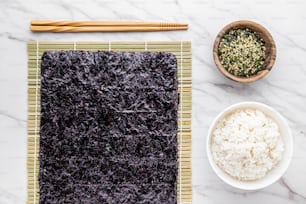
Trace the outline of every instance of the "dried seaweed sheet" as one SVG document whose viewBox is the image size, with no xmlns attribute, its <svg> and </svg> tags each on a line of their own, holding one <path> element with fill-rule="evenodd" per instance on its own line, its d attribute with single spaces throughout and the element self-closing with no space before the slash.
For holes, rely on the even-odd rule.
<svg viewBox="0 0 306 204">
<path fill-rule="evenodd" d="M 40 160 L 39 182 L 40 190 L 40 203 L 165 203 L 177 203 L 177 169 L 178 165 L 177 156 L 177 111 L 178 105 L 177 82 L 177 64 L 175 56 L 169 53 L 153 52 L 109 52 L 69 51 L 47 51 L 42 55 L 41 70 L 41 99 Z"/>
</svg>

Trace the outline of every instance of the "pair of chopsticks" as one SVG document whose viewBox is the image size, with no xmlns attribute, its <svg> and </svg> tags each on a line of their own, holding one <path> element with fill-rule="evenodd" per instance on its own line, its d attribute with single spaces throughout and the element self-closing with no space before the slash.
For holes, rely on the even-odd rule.
<svg viewBox="0 0 306 204">
<path fill-rule="evenodd" d="M 31 23 L 30 30 L 34 32 L 136 32 L 159 31 L 182 30 L 188 30 L 188 24 L 176 23 L 149 22 L 122 22 L 100 21 L 64 21 L 42 20 L 32 20 Z"/>
</svg>

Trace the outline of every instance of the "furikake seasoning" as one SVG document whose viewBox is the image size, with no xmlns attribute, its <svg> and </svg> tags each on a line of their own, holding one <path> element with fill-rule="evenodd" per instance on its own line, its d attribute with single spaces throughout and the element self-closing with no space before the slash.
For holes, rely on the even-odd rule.
<svg viewBox="0 0 306 204">
<path fill-rule="evenodd" d="M 256 74 L 263 69 L 263 65 L 266 57 L 266 53 L 265 42 L 258 36 L 256 32 L 250 31 L 252 30 L 245 28 L 247 29 L 240 29 L 232 30 L 223 36 L 221 40 L 218 48 L 218 52 L 219 58 L 223 67 L 230 73 L 236 76 L 241 77 L 248 77 Z"/>
</svg>

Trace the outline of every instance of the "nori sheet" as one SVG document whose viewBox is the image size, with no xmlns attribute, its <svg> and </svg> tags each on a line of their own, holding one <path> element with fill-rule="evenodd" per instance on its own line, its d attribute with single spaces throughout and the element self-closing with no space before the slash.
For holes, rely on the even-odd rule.
<svg viewBox="0 0 306 204">
<path fill-rule="evenodd" d="M 121 203 L 165 203 L 169 204 L 177 203 L 177 170 L 178 166 L 177 143 L 177 120 L 178 100 L 177 63 L 176 58 L 173 54 L 160 52 L 127 52 L 47 51 L 42 55 L 41 70 L 41 113 L 40 136 L 40 169 L 39 173 L 40 203 Z"/>
</svg>

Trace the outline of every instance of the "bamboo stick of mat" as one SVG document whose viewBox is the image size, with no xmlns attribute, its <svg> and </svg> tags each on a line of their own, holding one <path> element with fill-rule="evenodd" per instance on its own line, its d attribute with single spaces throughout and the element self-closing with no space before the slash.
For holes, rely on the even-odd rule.
<svg viewBox="0 0 306 204">
<path fill-rule="evenodd" d="M 158 27 L 142 26 L 82 26 L 78 27 L 72 26 L 41 26 L 31 25 L 30 30 L 34 32 L 144 32 L 161 31 L 182 30 L 186 30 L 189 28 L 186 26 L 172 27 L 162 26 Z"/>
</svg>

